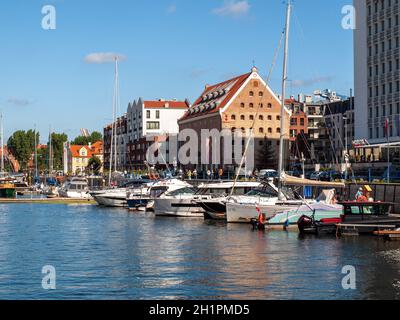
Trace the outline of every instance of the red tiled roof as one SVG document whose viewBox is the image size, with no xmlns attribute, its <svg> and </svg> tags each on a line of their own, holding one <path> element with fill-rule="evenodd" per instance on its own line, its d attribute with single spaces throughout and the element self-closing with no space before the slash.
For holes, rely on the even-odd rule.
<svg viewBox="0 0 400 320">
<path fill-rule="evenodd" d="M 103 143 L 102 141 L 98 141 L 98 142 L 93 143 L 91 147 L 91 151 L 93 155 L 98 155 L 103 153 Z"/>
<path fill-rule="evenodd" d="M 185 120 L 191 118 L 193 118 L 207 114 L 215 113 L 226 106 L 227 104 L 238 91 L 249 77 L 253 73 L 251 72 L 242 75 L 217 84 L 211 86 L 207 86 L 199 98 L 195 101 L 193 105 L 185 114 L 180 120 Z"/>
<path fill-rule="evenodd" d="M 162 108 L 181 109 L 188 109 L 189 107 L 188 103 L 185 101 L 173 101 L 175 100 L 170 101 L 162 100 L 153 101 L 147 100 L 149 101 L 143 101 L 145 109 L 152 108 Z"/>
<path fill-rule="evenodd" d="M 70 152 L 71 150 L 72 157 L 81 158 L 91 158 L 93 154 L 92 153 L 88 146 L 71 145 L 70 148 Z M 87 151 L 87 156 L 83 157 L 81 156 L 79 152 L 82 148 L 85 148 Z"/>
</svg>

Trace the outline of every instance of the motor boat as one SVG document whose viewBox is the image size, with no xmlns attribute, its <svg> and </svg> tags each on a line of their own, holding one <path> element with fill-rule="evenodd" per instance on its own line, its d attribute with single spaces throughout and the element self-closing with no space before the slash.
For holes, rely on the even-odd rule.
<svg viewBox="0 0 400 320">
<path fill-rule="evenodd" d="M 302 205 L 296 209 L 288 210 L 278 213 L 274 216 L 265 222 L 265 226 L 272 228 L 281 227 L 287 228 L 292 227 L 297 227 L 297 223 L 302 215 L 310 217 L 313 215 L 316 220 L 327 219 L 335 219 L 340 218 L 343 210 L 343 206 L 339 204 L 336 204 L 335 197 L 336 192 L 334 188 L 329 190 L 323 190 L 319 197 L 314 201 Z"/>
<path fill-rule="evenodd" d="M 228 223 L 250 223 L 252 219 L 256 219 L 260 213 L 263 214 L 266 220 L 270 219 L 279 212 L 300 207 L 304 202 L 301 198 L 290 189 L 286 187 L 282 188 L 282 192 L 284 196 L 284 200 L 279 200 L 278 194 L 278 190 L 271 180 L 267 182 L 264 182 L 260 188 L 252 190 L 243 196 L 235 196 L 229 198 L 226 204 L 226 214 Z"/>
<path fill-rule="evenodd" d="M 136 179 L 130 181 L 119 187 L 106 189 L 103 190 L 91 191 L 90 194 L 99 205 L 109 207 L 128 207 L 127 198 L 128 193 L 135 189 L 141 189 L 145 185 L 152 181 L 143 179 Z"/>
<path fill-rule="evenodd" d="M 338 203 L 343 207 L 342 214 L 337 218 L 325 218 L 319 219 L 314 214 L 310 216 L 306 215 L 301 216 L 298 222 L 298 227 L 301 234 L 341 234 L 350 231 L 352 235 L 365 234 L 372 234 L 375 232 L 386 229 L 390 229 L 394 230 L 400 227 L 400 219 L 398 215 L 394 215 L 391 213 L 394 206 L 392 203 L 378 202 L 367 202 L 347 201 Z"/>
<path fill-rule="evenodd" d="M 65 198 L 87 199 L 91 199 L 91 195 L 87 192 L 89 191 L 88 182 L 86 178 L 82 177 L 73 177 L 68 179 L 58 191 L 59 196 Z"/>
<path fill-rule="evenodd" d="M 127 205 L 130 210 L 143 211 L 152 211 L 154 203 L 154 199 L 167 192 L 170 192 L 187 187 L 193 187 L 184 181 L 177 179 L 167 179 L 146 184 L 139 188 L 134 188 L 129 190 L 127 194 Z"/>
<path fill-rule="evenodd" d="M 213 184 L 209 185 L 210 190 L 216 191 L 222 196 L 218 197 L 204 200 L 198 200 L 197 203 L 203 208 L 204 212 L 204 219 L 222 220 L 226 220 L 226 204 L 230 196 L 234 196 L 245 195 L 250 191 L 260 187 L 260 182 L 244 182 L 240 181 L 235 183 L 233 182 L 226 182 L 217 184 Z M 232 194 L 232 189 L 234 190 Z"/>
<path fill-rule="evenodd" d="M 191 187 L 187 187 L 167 192 L 154 200 L 154 210 L 157 216 L 195 217 L 204 217 L 205 209 L 199 204 L 207 200 L 216 199 L 227 194 L 232 187 L 233 183 L 222 183 L 205 183 L 200 185 L 196 188 Z"/>
</svg>

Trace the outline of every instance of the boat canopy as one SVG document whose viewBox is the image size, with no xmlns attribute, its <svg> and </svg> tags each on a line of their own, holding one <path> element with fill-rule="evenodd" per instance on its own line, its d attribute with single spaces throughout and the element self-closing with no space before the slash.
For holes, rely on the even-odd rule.
<svg viewBox="0 0 400 320">
<path fill-rule="evenodd" d="M 345 183 L 341 182 L 336 182 L 318 181 L 300 178 L 287 175 L 284 175 L 282 181 L 284 185 L 295 186 L 305 186 L 320 187 L 341 188 L 345 188 Z"/>
</svg>

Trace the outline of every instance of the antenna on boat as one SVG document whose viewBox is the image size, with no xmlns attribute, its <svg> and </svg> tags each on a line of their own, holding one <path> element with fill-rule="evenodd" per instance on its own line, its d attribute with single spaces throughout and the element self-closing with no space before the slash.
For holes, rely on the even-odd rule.
<svg viewBox="0 0 400 320">
<path fill-rule="evenodd" d="M 284 49 L 283 68 L 282 87 L 281 108 L 280 128 L 281 128 L 280 134 L 279 157 L 278 176 L 279 180 L 278 185 L 278 194 L 279 200 L 283 200 L 284 196 L 282 192 L 282 181 L 284 170 L 283 164 L 284 158 L 283 160 L 284 148 L 284 141 L 285 109 L 285 97 L 286 93 L 287 71 L 287 65 L 289 46 L 290 19 L 291 15 L 291 0 L 288 0 L 287 9 L 286 23 L 285 32 L 285 42 Z"/>
</svg>

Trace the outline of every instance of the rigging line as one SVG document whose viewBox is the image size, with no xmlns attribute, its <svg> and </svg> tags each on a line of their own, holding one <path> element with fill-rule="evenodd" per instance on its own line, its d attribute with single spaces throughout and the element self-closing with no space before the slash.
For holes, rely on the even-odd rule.
<svg viewBox="0 0 400 320">
<path fill-rule="evenodd" d="M 244 160 L 247 154 L 250 144 L 251 138 L 253 134 L 253 130 L 259 114 L 261 106 L 261 102 L 257 105 L 256 115 L 253 120 L 250 131 L 250 136 L 246 144 L 245 152 L 244 153 L 241 159 L 241 162 L 237 173 L 234 182 L 230 195 L 231 196 L 233 195 L 239 176 L 244 163 Z M 284 30 L 281 34 L 281 39 L 280 37 L 279 43 L 275 51 L 275 52 L 272 64 L 270 68 L 268 76 L 266 80 L 266 87 L 268 87 L 271 76 L 277 61 L 279 51 L 280 51 L 283 40 L 283 38 L 285 34 Z M 260 100 L 262 101 L 262 97 Z M 246 177 L 246 172 L 245 175 Z"/>
</svg>

